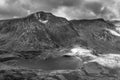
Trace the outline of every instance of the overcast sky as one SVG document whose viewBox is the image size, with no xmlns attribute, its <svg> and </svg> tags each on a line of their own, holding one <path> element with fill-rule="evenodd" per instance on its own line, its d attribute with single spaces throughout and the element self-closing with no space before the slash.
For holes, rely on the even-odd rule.
<svg viewBox="0 0 120 80">
<path fill-rule="evenodd" d="M 38 11 L 47 11 L 53 13 L 55 15 L 64 17 L 68 19 L 91 19 L 96 18 L 113 19 L 119 19 L 120 17 L 120 0 L 0 0 L 0 19 L 2 19 L 25 16 L 31 13 Z"/>
</svg>

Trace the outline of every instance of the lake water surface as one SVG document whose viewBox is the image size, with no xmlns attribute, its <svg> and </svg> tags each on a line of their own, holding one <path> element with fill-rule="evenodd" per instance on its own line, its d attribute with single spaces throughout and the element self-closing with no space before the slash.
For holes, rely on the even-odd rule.
<svg viewBox="0 0 120 80">
<path fill-rule="evenodd" d="M 31 69 L 35 69 L 50 70 L 60 70 L 69 69 L 67 70 L 71 69 L 71 70 L 80 68 L 82 65 L 82 61 L 81 63 L 80 59 L 73 57 L 59 57 L 57 58 L 50 58 L 46 60 L 36 59 L 29 59 L 31 60 L 22 59 L 17 61 L 16 64 L 18 66 L 26 67 Z"/>
</svg>

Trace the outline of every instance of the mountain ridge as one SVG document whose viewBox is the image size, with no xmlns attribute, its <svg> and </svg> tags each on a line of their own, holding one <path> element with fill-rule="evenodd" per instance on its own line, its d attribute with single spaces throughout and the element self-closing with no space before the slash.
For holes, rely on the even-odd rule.
<svg viewBox="0 0 120 80">
<path fill-rule="evenodd" d="M 105 46 L 109 46 L 110 47 L 106 48 L 105 52 L 110 50 L 110 52 L 112 47 L 113 49 L 113 51 L 118 51 L 119 53 L 119 48 L 114 50 L 115 45 L 115 41 L 119 41 L 119 38 L 117 38 L 108 31 L 107 32 L 106 28 L 110 29 L 115 30 L 116 26 L 113 24 L 100 18 L 101 19 L 85 20 L 70 20 L 70 21 L 64 18 L 55 16 L 51 13 L 41 11 L 29 15 L 25 17 L 21 18 L 5 20 L 1 20 L 0 23 L 0 50 L 13 51 L 13 52 L 15 51 L 19 52 L 20 51 L 39 51 L 44 50 L 42 51 L 59 48 L 73 47 L 74 45 L 78 45 L 90 48 L 94 48 L 98 47 L 98 51 L 100 47 L 100 50 L 104 49 Z"/>
</svg>

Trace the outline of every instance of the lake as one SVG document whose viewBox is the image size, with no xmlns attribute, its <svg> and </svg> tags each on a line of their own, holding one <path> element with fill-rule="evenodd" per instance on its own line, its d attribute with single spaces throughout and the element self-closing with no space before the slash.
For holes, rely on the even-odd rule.
<svg viewBox="0 0 120 80">
<path fill-rule="evenodd" d="M 25 60 L 27 59 L 21 59 L 17 60 L 17 63 L 16 61 L 15 66 L 19 66 L 28 68 L 29 69 L 35 69 L 50 70 L 72 70 L 80 68 L 82 66 L 82 62 L 80 61 L 81 60 L 75 57 L 58 57 L 56 58 L 49 58 L 45 60 L 38 59 L 40 58 Z M 11 62 L 12 66 L 14 63 L 12 64 Z"/>
</svg>

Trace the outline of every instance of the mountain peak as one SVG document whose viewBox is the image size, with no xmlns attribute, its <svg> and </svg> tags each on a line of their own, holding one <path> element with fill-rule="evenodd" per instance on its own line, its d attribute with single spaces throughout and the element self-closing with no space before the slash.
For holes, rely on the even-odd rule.
<svg viewBox="0 0 120 80">
<path fill-rule="evenodd" d="M 28 16 L 27 18 L 32 19 L 30 18 L 35 19 L 44 24 L 48 22 L 50 19 L 56 17 L 51 13 L 46 12 L 42 11 L 41 11 L 34 13 Z"/>
<path fill-rule="evenodd" d="M 41 12 L 37 12 L 33 14 L 36 19 L 40 21 L 44 21 L 49 20 L 50 17 L 53 16 L 52 13 L 51 13 L 40 11 Z"/>
</svg>

